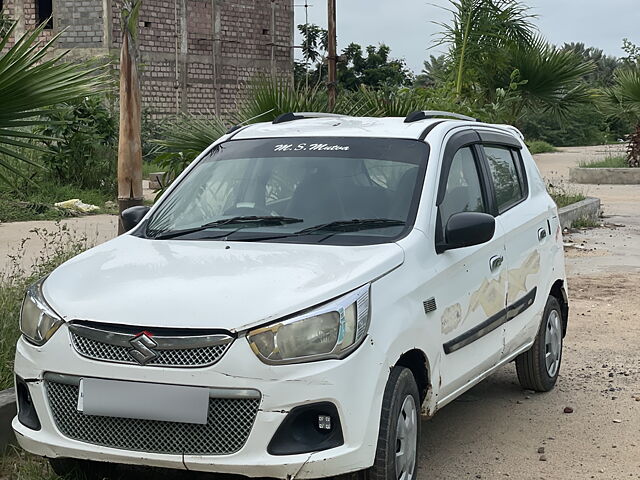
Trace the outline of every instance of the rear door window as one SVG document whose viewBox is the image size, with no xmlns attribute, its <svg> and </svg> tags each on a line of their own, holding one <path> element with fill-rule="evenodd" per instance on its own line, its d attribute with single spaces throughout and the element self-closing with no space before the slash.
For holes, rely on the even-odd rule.
<svg viewBox="0 0 640 480">
<path fill-rule="evenodd" d="M 520 161 L 518 153 L 507 147 L 493 146 L 484 146 L 484 150 L 488 163 L 495 190 L 498 209 L 499 213 L 503 213 L 510 208 L 519 203 L 525 198 L 526 190 Z"/>
</svg>

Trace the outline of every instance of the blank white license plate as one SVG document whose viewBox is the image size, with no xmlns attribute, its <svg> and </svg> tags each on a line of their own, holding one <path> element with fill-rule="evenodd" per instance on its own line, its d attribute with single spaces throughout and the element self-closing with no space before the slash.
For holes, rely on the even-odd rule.
<svg viewBox="0 0 640 480">
<path fill-rule="evenodd" d="M 102 416 L 174 422 L 200 424 L 207 424 L 207 419 L 209 392 L 208 388 L 193 387 L 109 380 L 97 379 L 82 379 L 80 383 L 78 403 L 77 409 L 86 415 L 95 416 Z"/>
</svg>

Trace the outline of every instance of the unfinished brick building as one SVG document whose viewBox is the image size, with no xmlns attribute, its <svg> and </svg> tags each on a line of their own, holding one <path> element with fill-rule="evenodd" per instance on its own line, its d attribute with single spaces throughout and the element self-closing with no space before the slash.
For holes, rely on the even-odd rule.
<svg viewBox="0 0 640 480">
<path fill-rule="evenodd" d="M 259 74 L 286 77 L 292 75 L 294 18 L 293 0 L 143 0 L 139 22 L 139 39 L 141 55 L 141 75 L 143 94 L 143 106 L 151 111 L 154 116 L 165 116 L 182 111 L 196 113 L 209 111 L 222 113 L 234 110 L 241 98 L 243 88 L 252 77 Z M 43 37 L 48 40 L 57 32 L 65 30 L 55 46 L 60 49 L 71 49 L 71 58 L 110 57 L 117 64 L 121 39 L 120 16 L 121 0 L 0 0 L 0 5 L 9 16 L 19 22 L 16 33 L 20 33 L 52 16 Z"/>
</svg>

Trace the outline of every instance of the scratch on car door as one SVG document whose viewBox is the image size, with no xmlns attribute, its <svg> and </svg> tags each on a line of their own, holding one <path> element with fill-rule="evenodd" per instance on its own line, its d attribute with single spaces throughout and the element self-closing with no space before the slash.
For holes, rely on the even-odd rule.
<svg viewBox="0 0 640 480">
<path fill-rule="evenodd" d="M 537 274 L 540 269 L 540 252 L 536 250 L 527 257 L 519 268 L 509 270 L 508 297 L 509 301 L 515 300 L 518 294 L 522 292 L 527 292 L 526 283 L 528 276 Z"/>
</svg>

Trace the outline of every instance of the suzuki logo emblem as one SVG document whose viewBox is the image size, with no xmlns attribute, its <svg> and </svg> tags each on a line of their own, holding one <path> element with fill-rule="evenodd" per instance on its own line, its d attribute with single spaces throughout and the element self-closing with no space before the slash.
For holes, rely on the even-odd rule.
<svg viewBox="0 0 640 480">
<path fill-rule="evenodd" d="M 157 343 L 151 338 L 153 334 L 143 331 L 137 335 L 131 340 L 129 342 L 132 347 L 129 351 L 129 355 L 142 365 L 145 365 L 149 362 L 157 358 L 158 354 L 153 348 L 157 347 Z"/>
</svg>

